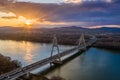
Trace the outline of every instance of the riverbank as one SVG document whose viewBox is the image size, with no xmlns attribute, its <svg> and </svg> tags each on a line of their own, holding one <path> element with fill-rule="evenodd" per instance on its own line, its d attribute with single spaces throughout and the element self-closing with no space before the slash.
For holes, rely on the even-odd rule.
<svg viewBox="0 0 120 80">
<path fill-rule="evenodd" d="M 21 67 L 21 63 L 17 60 L 11 60 L 11 58 L 7 56 L 4 56 L 0 54 L 0 75 L 6 73 L 15 69 Z"/>
<path fill-rule="evenodd" d="M 19 79 L 26 80 L 65 80 L 63 78 L 59 77 L 55 77 L 55 76 L 50 79 L 47 79 L 49 78 L 42 76 L 44 75 L 40 75 L 32 74 L 30 72 L 30 77 L 28 78 L 25 76 L 19 78 Z M 18 80 L 17 78 L 16 80 Z"/>
<path fill-rule="evenodd" d="M 93 31 L 89 29 L 89 31 L 85 29 L 85 32 L 84 29 L 78 28 L 58 28 L 48 29 L 50 28 L 46 29 L 47 28 L 39 29 L 32 29 L 24 30 L 24 28 L 11 28 L 13 29 L 9 28 L 11 29 L 4 29 L 0 30 L 0 39 L 3 40 L 9 40 L 24 41 L 38 42 L 43 43 L 52 43 L 54 33 L 55 34 L 56 34 L 58 42 L 58 44 L 65 45 L 77 45 L 78 43 L 78 41 L 80 37 L 84 30 L 85 38 L 86 42 L 90 39 L 90 35 L 89 37 L 88 34 L 93 35 L 97 37 L 97 41 L 94 45 L 94 47 L 103 48 L 109 49 L 118 50 L 120 49 L 120 33 L 110 32 L 105 32 L 97 31 L 93 32 Z"/>
<path fill-rule="evenodd" d="M 98 48 L 102 48 L 112 50 L 120 50 L 120 36 L 118 35 L 98 35 L 97 37 L 97 41 L 93 46 Z"/>
<path fill-rule="evenodd" d="M 49 35 L 49 36 L 40 34 L 39 37 L 32 34 L 33 35 L 28 35 L 26 36 L 23 34 L 24 35 L 20 34 L 11 34 L 13 35 L 8 34 L 4 34 L 4 36 L 2 35 L 0 35 L 0 39 L 3 40 L 8 40 L 23 41 L 37 42 L 40 43 L 52 43 L 53 35 Z M 109 37 L 101 36 L 100 38 L 98 34 L 97 39 L 97 41 L 93 46 L 97 48 L 111 49 L 114 50 L 120 50 L 120 37 L 114 39 L 114 37 L 112 36 L 107 36 Z M 78 44 L 78 42 L 79 36 L 77 35 L 63 35 L 65 36 L 61 35 L 58 35 L 57 39 L 58 37 L 58 44 L 61 45 L 73 45 L 73 46 Z M 88 37 L 86 37 L 86 41 L 88 41 Z M 112 38 L 109 38 L 110 37 Z"/>
<path fill-rule="evenodd" d="M 27 41 L 35 42 L 46 43 L 52 43 L 54 33 L 55 34 L 56 34 L 58 42 L 58 43 L 64 45 L 62 44 L 67 45 L 77 45 L 78 43 L 78 41 L 81 35 L 81 31 L 80 33 L 81 27 L 80 30 L 72 28 L 73 29 L 66 28 L 61 29 L 57 28 L 59 29 L 54 28 L 56 29 L 52 28 L 47 28 L 49 29 L 44 28 L 40 29 L 42 28 L 38 29 L 40 28 L 37 29 L 35 28 L 24 30 L 24 28 L 14 28 L 10 29 L 12 28 L 6 28 L 8 29 L 4 29 L 0 30 L 0 39 L 5 40 L 11 40 L 24 41 L 22 40 Z M 87 39 L 90 37 L 86 35 L 85 34 L 85 38 Z"/>
<path fill-rule="evenodd" d="M 115 43 L 116 42 L 113 43 L 112 42 L 108 43 L 110 42 L 106 43 L 98 42 L 97 43 L 93 45 L 93 47 L 106 49 L 111 50 L 118 50 L 119 52 L 120 48 L 120 43 Z M 114 43 L 116 44 L 115 46 Z"/>
<path fill-rule="evenodd" d="M 49 79 L 41 75 L 37 75 L 33 74 L 30 73 L 29 78 L 28 78 L 25 76 L 20 77 L 20 79 L 25 80 L 49 80 Z M 17 78 L 16 80 L 18 80 Z"/>
<path fill-rule="evenodd" d="M 53 37 L 54 34 L 50 34 L 40 33 L 28 33 L 30 34 L 26 33 L 3 33 L 5 34 L 1 33 L 0 34 L 0 39 L 3 40 L 9 40 L 24 41 L 38 42 L 43 43 L 52 43 Z M 57 36 L 58 43 L 62 45 L 77 45 L 77 43 L 80 37 L 80 35 L 76 35 L 72 34 L 74 35 L 69 34 L 61 35 L 63 34 L 59 34 L 55 35 Z"/>
</svg>

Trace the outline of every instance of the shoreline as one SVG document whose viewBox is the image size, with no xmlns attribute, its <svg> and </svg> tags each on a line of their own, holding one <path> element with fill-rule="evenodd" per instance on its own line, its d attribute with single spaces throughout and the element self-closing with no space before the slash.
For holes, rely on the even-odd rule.
<svg viewBox="0 0 120 80">
<path fill-rule="evenodd" d="M 99 42 L 97 42 L 93 44 L 93 47 L 105 49 L 111 50 L 115 50 L 120 51 L 120 46 L 112 45 L 114 44 L 108 45 L 103 42 L 102 44 L 99 44 Z M 35 43 L 48 44 L 52 44 L 52 42 L 48 42 L 44 41 L 40 42 L 42 41 L 34 41 L 32 40 L 33 41 L 29 40 L 20 39 L 22 40 L 12 39 L 1 39 L 0 37 L 0 40 L 6 40 L 19 41 L 24 41 L 28 42 L 26 41 Z M 75 46 L 75 44 L 73 44 L 74 42 L 73 43 L 69 44 L 71 43 L 67 44 L 69 43 L 58 43 L 58 45 L 62 45 L 71 46 Z"/>
<path fill-rule="evenodd" d="M 52 43 L 52 40 L 47 42 L 45 41 L 38 41 L 40 40 L 35 41 L 31 40 L 27 40 L 21 39 L 22 40 L 14 39 L 4 39 L 0 38 L 0 40 L 6 40 L 19 41 L 24 41 L 28 42 L 26 41 L 30 42 L 37 43 L 50 44 Z M 72 43 L 66 43 L 58 42 L 59 46 L 60 45 L 73 46 L 77 45 L 76 44 Z"/>
<path fill-rule="evenodd" d="M 50 79 L 42 75 L 39 75 L 30 73 L 30 77 L 28 78 L 25 76 L 20 77 L 19 79 L 24 80 L 64 80 L 64 79 L 58 76 L 54 76 Z M 17 80 L 17 79 L 16 78 L 16 80 Z"/>
</svg>

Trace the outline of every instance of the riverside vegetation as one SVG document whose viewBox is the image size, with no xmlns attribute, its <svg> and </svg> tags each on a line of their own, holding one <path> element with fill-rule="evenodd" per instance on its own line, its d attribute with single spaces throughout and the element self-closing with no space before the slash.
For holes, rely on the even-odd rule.
<svg viewBox="0 0 120 80">
<path fill-rule="evenodd" d="M 20 79 L 25 80 L 66 80 L 58 76 L 54 76 L 50 79 L 47 78 L 41 75 L 30 74 L 30 77 L 28 78 L 25 76 L 20 77 Z M 18 80 L 17 78 L 16 80 Z"/>
<path fill-rule="evenodd" d="M 100 35 L 96 37 L 98 38 L 96 39 L 98 39 L 96 43 L 95 42 L 94 47 L 103 48 L 113 50 L 120 50 L 120 35 Z"/>
<path fill-rule="evenodd" d="M 84 33 L 85 35 L 85 37 L 86 43 L 90 37 L 90 36 L 87 35 L 90 34 L 97 36 L 95 37 L 97 37 L 97 41 L 94 45 L 94 47 L 105 48 L 109 49 L 120 50 L 120 34 L 119 30 L 118 32 L 107 31 L 94 29 L 89 29 L 78 27 L 72 26 L 74 27 L 65 28 L 67 27 L 59 28 L 42 28 L 38 29 L 34 28 L 30 29 L 19 28 L 15 28 L 9 27 L 0 29 L 0 39 L 7 40 L 22 40 L 36 42 L 47 43 L 51 43 L 52 41 L 53 35 L 56 34 L 57 36 L 58 42 L 59 44 L 70 45 L 76 45 L 78 44 L 78 40 L 80 37 L 81 33 Z"/>
<path fill-rule="evenodd" d="M 3 56 L 1 53 L 0 56 L 0 75 L 15 69 L 21 67 L 21 63 L 17 60 L 11 60 L 11 58 L 6 56 Z"/>
</svg>

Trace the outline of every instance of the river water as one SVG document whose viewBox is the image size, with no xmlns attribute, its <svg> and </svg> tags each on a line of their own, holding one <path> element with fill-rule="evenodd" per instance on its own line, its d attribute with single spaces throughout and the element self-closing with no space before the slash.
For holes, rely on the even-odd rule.
<svg viewBox="0 0 120 80">
<path fill-rule="evenodd" d="M 45 75 L 50 78 L 54 76 L 59 76 L 66 80 L 120 80 L 120 52 L 110 51 L 102 49 L 92 48 L 89 49 L 85 52 L 79 56 L 78 56 L 67 63 L 57 68 L 56 68 L 47 74 Z"/>
<path fill-rule="evenodd" d="M 66 80 L 120 80 L 120 51 L 113 51 L 101 49 L 95 48 L 89 48 L 88 50 L 80 55 L 78 55 L 62 65 L 61 66 L 54 69 L 48 72 L 45 76 L 46 76 L 49 78 L 53 77 L 54 76 L 59 76 L 65 79 Z M 22 66 L 26 66 L 27 65 L 35 62 L 50 56 L 51 48 L 52 48 L 52 44 L 49 44 L 37 43 L 26 41 L 20 41 L 4 40 L 0 40 L 0 53 L 6 56 L 8 56 L 12 58 L 13 59 L 19 60 L 22 64 Z M 60 45 L 60 52 L 61 52 L 68 49 L 72 48 L 74 46 L 68 46 Z M 56 55 L 56 50 L 54 50 L 54 51 Z"/>
<path fill-rule="evenodd" d="M 14 60 L 19 60 L 22 64 L 22 66 L 25 66 L 40 60 L 45 58 L 50 57 L 52 46 L 52 44 L 37 43 L 26 41 L 20 41 L 4 40 L 0 40 L 0 53 L 4 55 L 4 56 L 8 56 L 12 58 Z M 59 48 L 60 48 L 60 52 L 61 52 L 68 49 L 72 48 L 74 46 L 68 46 L 60 45 Z M 56 54 L 57 50 L 55 48 L 54 50 L 54 54 Z"/>
</svg>

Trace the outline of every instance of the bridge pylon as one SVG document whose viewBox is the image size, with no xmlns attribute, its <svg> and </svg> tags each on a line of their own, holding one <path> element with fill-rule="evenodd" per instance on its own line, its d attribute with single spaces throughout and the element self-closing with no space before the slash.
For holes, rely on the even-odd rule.
<svg viewBox="0 0 120 80">
<path fill-rule="evenodd" d="M 51 63 L 56 64 L 61 64 L 61 56 L 58 54 L 60 53 L 58 44 L 56 34 L 54 34 L 53 39 L 53 44 L 51 52 L 51 61 L 50 66 L 51 64 Z M 58 59 L 53 59 L 53 55 L 55 47 L 57 49 Z"/>
<path fill-rule="evenodd" d="M 27 72 L 26 74 L 26 78 L 28 78 L 29 80 L 30 76 L 30 72 Z"/>
<path fill-rule="evenodd" d="M 82 33 L 79 39 L 78 47 L 83 46 L 83 50 L 86 50 L 86 45 L 85 41 L 84 34 Z"/>
</svg>

